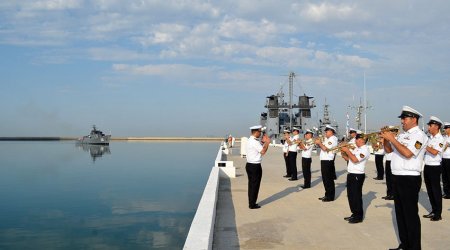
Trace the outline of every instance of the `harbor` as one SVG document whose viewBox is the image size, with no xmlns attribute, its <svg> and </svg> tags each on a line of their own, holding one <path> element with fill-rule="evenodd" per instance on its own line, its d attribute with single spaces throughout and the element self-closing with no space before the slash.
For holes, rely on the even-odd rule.
<svg viewBox="0 0 450 250">
<path fill-rule="evenodd" d="M 229 149 L 226 161 L 232 161 L 236 170 L 235 179 L 223 176 L 218 179 L 217 196 L 217 202 L 215 206 L 215 220 L 211 246 L 197 249 L 362 249 L 381 249 L 396 248 L 398 244 L 394 205 L 393 201 L 384 200 L 380 198 L 386 195 L 386 185 L 384 180 L 374 180 L 376 171 L 374 161 L 369 161 L 366 168 L 366 179 L 363 186 L 364 214 L 364 222 L 356 224 L 349 224 L 343 218 L 350 215 L 350 211 L 346 195 L 346 163 L 340 156 L 336 156 L 336 171 L 339 178 L 335 181 L 336 191 L 336 200 L 332 202 L 322 202 L 317 198 L 323 196 L 324 192 L 320 171 L 320 162 L 317 155 L 313 155 L 312 172 L 312 187 L 308 189 L 298 189 L 303 183 L 301 171 L 299 171 L 299 180 L 291 182 L 282 177 L 285 173 L 285 168 L 280 147 L 270 147 L 268 153 L 262 158 L 263 176 L 258 201 L 262 208 L 253 210 L 248 208 L 247 187 L 248 182 L 245 170 L 245 159 L 240 156 L 239 144 L 236 148 Z M 450 225 L 447 220 L 450 216 L 450 200 L 443 200 L 443 221 L 435 222 L 422 218 L 422 214 L 428 214 L 430 206 L 424 183 L 419 194 L 419 214 L 421 218 L 422 230 L 422 249 L 446 249 L 450 243 L 447 234 L 450 230 Z M 301 169 L 301 165 L 297 159 L 298 168 Z M 189 247 L 185 245 L 185 249 L 194 249 Z"/>
</svg>

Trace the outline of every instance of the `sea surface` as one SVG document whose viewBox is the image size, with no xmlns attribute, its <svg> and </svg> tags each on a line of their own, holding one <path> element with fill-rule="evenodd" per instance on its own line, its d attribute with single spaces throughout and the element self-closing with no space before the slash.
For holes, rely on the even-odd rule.
<svg viewBox="0 0 450 250">
<path fill-rule="evenodd" d="M 219 147 L 219 142 L 113 142 L 108 146 L 82 146 L 70 141 L 63 142 L 0 142 L 0 249 L 182 249 L 193 218 Z"/>
</svg>

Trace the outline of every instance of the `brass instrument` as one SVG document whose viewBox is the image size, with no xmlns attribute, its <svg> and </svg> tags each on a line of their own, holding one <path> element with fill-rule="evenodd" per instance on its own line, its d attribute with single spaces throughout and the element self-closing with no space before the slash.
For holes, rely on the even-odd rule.
<svg viewBox="0 0 450 250">
<path fill-rule="evenodd" d="M 331 152 L 335 153 L 339 151 L 344 147 L 346 147 L 350 149 L 354 149 L 356 146 L 356 145 L 348 143 L 343 143 L 335 147 L 328 149 L 327 152 Z"/>
<path fill-rule="evenodd" d="M 396 134 L 398 134 L 398 133 L 400 130 L 399 126 L 392 126 L 394 127 L 384 126 L 386 127 L 382 127 L 380 131 L 378 131 L 366 134 L 364 136 L 369 142 L 370 143 L 373 145 L 378 143 L 380 138 L 379 137 L 380 133 L 385 132 L 392 132 Z"/>
<path fill-rule="evenodd" d="M 449 146 L 450 146 L 448 142 L 446 142 L 445 146 L 442 152 L 445 152 Z"/>
<path fill-rule="evenodd" d="M 308 139 L 303 139 L 298 141 L 297 144 L 303 143 L 305 146 L 309 146 L 314 145 L 316 140 L 319 139 L 323 142 L 325 137 L 323 135 L 319 135 L 321 136 L 314 137 L 310 139 L 306 140 Z"/>
</svg>

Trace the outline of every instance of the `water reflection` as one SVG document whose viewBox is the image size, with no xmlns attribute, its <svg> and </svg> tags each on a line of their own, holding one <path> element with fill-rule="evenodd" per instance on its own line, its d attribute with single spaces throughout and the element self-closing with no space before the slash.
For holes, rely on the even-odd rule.
<svg viewBox="0 0 450 250">
<path fill-rule="evenodd" d="M 99 145 L 85 144 L 77 143 L 76 146 L 86 152 L 89 152 L 93 161 L 94 162 L 95 162 L 97 158 L 101 157 L 105 154 L 111 154 L 110 148 L 109 145 Z"/>
</svg>

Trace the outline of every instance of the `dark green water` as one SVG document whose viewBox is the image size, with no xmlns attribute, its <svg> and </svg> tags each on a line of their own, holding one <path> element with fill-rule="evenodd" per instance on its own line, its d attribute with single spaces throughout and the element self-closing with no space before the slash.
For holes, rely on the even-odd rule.
<svg viewBox="0 0 450 250">
<path fill-rule="evenodd" d="M 72 142 L 0 142 L 0 249 L 181 249 L 183 245 L 212 166 L 219 146 L 218 142 L 137 142 L 133 143 L 121 142 L 114 142 L 108 147 L 81 147 Z"/>
</svg>

